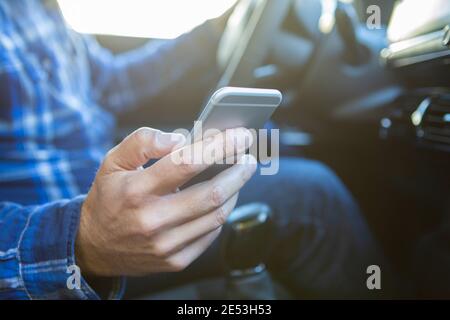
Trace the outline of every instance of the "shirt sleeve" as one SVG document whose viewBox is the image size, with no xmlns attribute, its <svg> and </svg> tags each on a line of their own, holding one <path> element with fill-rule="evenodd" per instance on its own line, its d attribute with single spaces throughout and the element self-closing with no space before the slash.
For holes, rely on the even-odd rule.
<svg viewBox="0 0 450 320">
<path fill-rule="evenodd" d="M 108 50 L 100 46 L 94 38 L 89 36 L 85 37 L 85 41 L 90 64 L 92 84 L 95 100 L 103 107 L 117 113 L 136 106 L 141 102 L 156 96 L 170 85 L 181 79 L 183 75 L 197 68 L 203 69 L 207 72 L 217 72 L 216 55 L 217 46 L 220 38 L 220 32 L 209 21 L 189 33 L 185 34 L 174 40 L 161 43 L 150 42 L 142 47 L 122 54 L 115 55 Z"/>
<path fill-rule="evenodd" d="M 81 275 L 82 271 L 76 266 L 75 253 L 75 243 L 79 222 L 81 207 L 85 197 L 80 196 L 71 200 L 64 200 L 38 206 L 22 206 L 8 202 L 0 202 L 0 299 L 99 299 L 99 295 L 92 289 Z M 123 279 L 115 279 L 115 284 L 109 298 L 120 298 L 124 287 Z"/>
</svg>

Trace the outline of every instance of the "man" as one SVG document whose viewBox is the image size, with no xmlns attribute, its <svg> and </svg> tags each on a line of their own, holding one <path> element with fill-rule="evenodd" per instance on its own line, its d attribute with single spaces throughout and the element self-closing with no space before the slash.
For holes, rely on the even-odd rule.
<svg viewBox="0 0 450 320">
<path fill-rule="evenodd" d="M 251 178 L 256 167 L 243 156 L 241 162 L 206 182 L 178 191 L 178 187 L 205 169 L 204 165 L 175 164 L 168 155 L 177 143 L 183 143 L 183 137 L 148 128 L 139 129 L 107 153 L 112 141 L 115 114 L 125 111 L 150 98 L 191 70 L 198 67 L 213 68 L 213 59 L 220 34 L 212 22 L 156 50 L 150 46 L 115 57 L 93 41 L 67 29 L 58 11 L 38 0 L 6 0 L 0 4 L 0 298 L 25 299 L 67 298 L 94 299 L 101 297 L 121 298 L 125 289 L 124 276 L 142 276 L 172 272 L 189 282 L 199 269 L 203 275 L 217 273 L 217 238 L 228 215 L 236 205 L 240 194 L 240 204 L 264 200 L 274 209 L 277 228 L 273 250 L 267 263 L 276 278 L 298 295 L 330 297 L 359 297 L 368 294 L 365 279 L 367 266 L 382 263 L 374 241 L 351 196 L 336 176 L 321 164 L 305 160 L 285 159 L 280 162 L 280 172 L 275 176 Z M 249 132 L 242 128 L 220 134 L 198 144 L 225 147 L 230 144 L 242 154 Z M 81 288 L 67 286 L 68 272 L 75 264 L 82 270 Z M 142 294 L 130 280 L 128 296 Z M 138 282 L 145 283 L 149 291 L 157 284 L 149 277 Z M 150 159 L 161 159 L 146 169 L 142 168 Z M 195 264 L 183 272 L 195 260 Z"/>
</svg>

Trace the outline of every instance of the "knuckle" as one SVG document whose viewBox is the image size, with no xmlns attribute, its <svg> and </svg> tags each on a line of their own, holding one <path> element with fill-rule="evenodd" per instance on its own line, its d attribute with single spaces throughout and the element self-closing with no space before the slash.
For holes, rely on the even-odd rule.
<svg viewBox="0 0 450 320">
<path fill-rule="evenodd" d="M 155 244 L 155 245 L 152 252 L 155 257 L 162 259 L 164 259 L 168 257 L 170 253 L 169 247 L 166 244 L 162 243 L 157 243 L 159 244 Z"/>
<path fill-rule="evenodd" d="M 140 162 L 142 162 L 148 160 L 151 156 L 151 154 L 149 150 L 149 144 L 154 145 L 154 135 L 150 129 L 146 128 L 141 128 L 131 137 L 134 139 L 136 151 L 136 154 Z"/>
<path fill-rule="evenodd" d="M 144 145 L 150 140 L 148 139 L 153 139 L 153 131 L 149 128 L 145 127 L 137 129 L 132 136 L 132 137 L 138 145 Z"/>
<path fill-rule="evenodd" d="M 114 161 L 114 154 L 116 153 L 117 147 L 117 146 L 107 151 L 107 152 L 103 160 L 99 171 L 101 172 L 105 172 L 109 170 L 107 169 L 110 168 L 114 167 L 115 162 Z"/>
<path fill-rule="evenodd" d="M 192 175 L 195 171 L 195 167 L 194 164 L 189 161 L 183 161 L 179 166 L 180 173 L 184 176 L 188 176 Z"/>
<path fill-rule="evenodd" d="M 224 207 L 222 206 L 216 210 L 215 216 L 217 225 L 217 227 L 219 227 L 225 224 L 227 220 L 227 216 L 228 216 L 226 211 Z"/>
<path fill-rule="evenodd" d="M 226 200 L 226 196 L 225 191 L 222 186 L 218 185 L 214 186 L 213 186 L 211 190 L 210 199 L 212 206 L 217 207 L 221 206 L 225 201 Z"/>
<path fill-rule="evenodd" d="M 132 184 L 128 184 L 123 190 L 123 198 L 126 203 L 130 206 L 133 207 L 137 207 L 141 204 L 142 198 L 141 194 Z"/>
<path fill-rule="evenodd" d="M 157 234 L 161 227 L 161 223 L 158 220 L 154 219 L 145 219 L 141 220 L 141 225 L 140 230 L 142 231 L 139 233 L 145 237 L 152 237 L 156 234 Z"/>
<path fill-rule="evenodd" d="M 179 272 L 184 270 L 188 267 L 190 263 L 188 261 L 181 259 L 173 259 L 169 261 L 169 267 L 170 271 L 175 272 Z"/>
</svg>

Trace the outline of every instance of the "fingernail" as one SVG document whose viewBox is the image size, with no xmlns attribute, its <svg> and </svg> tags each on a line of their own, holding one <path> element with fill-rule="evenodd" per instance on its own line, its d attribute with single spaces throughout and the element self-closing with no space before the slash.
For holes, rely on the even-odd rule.
<svg viewBox="0 0 450 320">
<path fill-rule="evenodd" d="M 184 143 L 185 139 L 186 138 L 182 135 L 177 133 L 167 133 L 159 132 L 156 137 L 156 140 L 159 146 L 164 147 L 172 146 Z"/>
<path fill-rule="evenodd" d="M 251 175 L 256 171 L 257 165 L 257 161 L 255 157 L 249 154 L 245 154 L 241 156 L 238 161 L 238 164 L 242 164 L 246 166 L 248 171 L 249 175 Z"/>
</svg>

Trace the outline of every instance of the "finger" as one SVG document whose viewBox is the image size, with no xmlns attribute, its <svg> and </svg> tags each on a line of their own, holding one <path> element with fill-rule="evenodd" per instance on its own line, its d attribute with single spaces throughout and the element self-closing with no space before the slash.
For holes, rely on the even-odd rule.
<svg viewBox="0 0 450 320">
<path fill-rule="evenodd" d="M 171 255 L 181 250 L 196 240 L 223 226 L 227 218 L 234 208 L 237 202 L 238 194 L 233 195 L 225 204 L 212 212 L 205 215 L 199 218 L 163 232 L 159 234 L 152 239 L 155 243 L 161 243 L 161 247 L 157 249 L 164 255 Z"/>
<path fill-rule="evenodd" d="M 215 163 L 219 162 L 235 154 L 241 154 L 245 152 L 253 142 L 253 136 L 249 130 L 242 128 L 231 129 L 202 141 L 197 142 L 176 151 L 171 154 L 166 156 L 150 167 L 145 169 L 141 179 L 152 182 L 147 183 L 150 192 L 161 194 L 165 194 L 183 185 L 188 181 Z"/>
<path fill-rule="evenodd" d="M 226 170 L 220 173 L 211 180 L 192 186 L 175 194 L 167 195 L 164 199 L 167 209 L 160 218 L 161 224 L 167 227 L 171 227 L 182 224 L 211 212 L 222 206 L 225 202 L 238 192 L 252 176 L 256 169 L 256 159 L 250 155 L 243 155 L 237 164 Z"/>
<path fill-rule="evenodd" d="M 204 252 L 208 249 L 208 248 L 220 234 L 222 228 L 219 228 L 202 237 L 186 247 L 182 250 L 174 254 L 167 259 L 168 264 L 167 271 L 182 271 L 187 267 L 195 260 Z"/>
<path fill-rule="evenodd" d="M 102 166 L 102 170 L 110 172 L 112 171 L 125 170 L 134 170 L 145 164 L 151 159 L 155 159 L 160 158 L 168 154 L 174 150 L 176 146 L 183 144 L 185 139 L 183 135 L 171 133 L 164 133 L 158 130 L 150 128 L 140 128 L 129 135 L 118 145 L 109 151 Z"/>
</svg>

